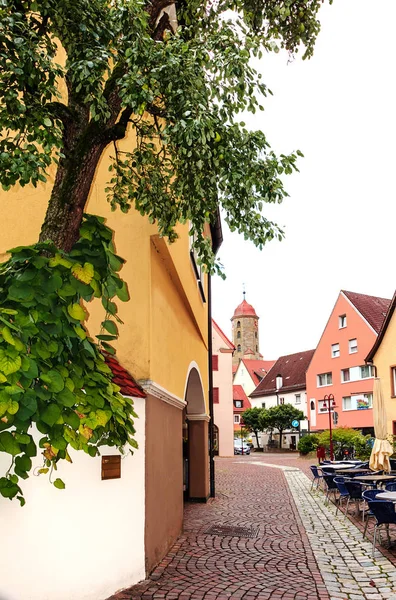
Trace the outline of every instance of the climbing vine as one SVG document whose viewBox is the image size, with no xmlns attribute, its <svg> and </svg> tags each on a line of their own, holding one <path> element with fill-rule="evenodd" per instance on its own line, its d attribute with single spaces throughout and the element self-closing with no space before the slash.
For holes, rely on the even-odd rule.
<svg viewBox="0 0 396 600">
<path fill-rule="evenodd" d="M 28 478 L 32 468 L 32 459 L 41 451 L 44 465 L 37 472 L 44 474 L 56 470 L 58 462 L 63 459 L 71 462 L 69 447 L 96 456 L 101 445 L 116 446 L 121 450 L 127 442 L 136 449 L 133 402 L 119 393 L 120 388 L 112 382 L 112 373 L 105 360 L 105 353 L 115 353 L 110 343 L 117 338 L 119 320 L 115 298 L 126 302 L 129 298 L 126 286 L 118 273 L 124 261 L 115 254 L 112 242 L 112 233 L 101 218 L 85 215 L 80 231 L 80 238 L 70 253 L 63 252 L 50 242 L 40 243 L 10 250 L 11 258 L 0 267 L 0 451 L 10 454 L 10 467 L 6 475 L 0 478 L 0 495 L 10 499 L 17 497 L 23 505 L 24 499 L 19 480 Z M 84 304 L 94 298 L 100 298 L 106 315 L 96 342 L 89 337 L 84 323 L 87 316 Z M 31 431 L 33 424 L 42 435 L 37 446 Z M 62 489 L 66 485 L 59 477 L 52 482 L 55 487 Z"/>
</svg>

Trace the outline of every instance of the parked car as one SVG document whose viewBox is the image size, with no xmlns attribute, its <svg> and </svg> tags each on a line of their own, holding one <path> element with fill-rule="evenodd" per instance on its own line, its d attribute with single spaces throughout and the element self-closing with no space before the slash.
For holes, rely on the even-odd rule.
<svg viewBox="0 0 396 600">
<path fill-rule="evenodd" d="M 234 455 L 240 455 L 244 454 L 249 455 L 251 450 L 249 445 L 248 444 L 245 440 L 235 439 L 234 442 Z"/>
</svg>

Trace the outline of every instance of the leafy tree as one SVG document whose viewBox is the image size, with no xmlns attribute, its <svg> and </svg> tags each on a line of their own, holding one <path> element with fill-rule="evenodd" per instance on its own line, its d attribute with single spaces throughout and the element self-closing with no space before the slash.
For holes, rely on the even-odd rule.
<svg viewBox="0 0 396 600">
<path fill-rule="evenodd" d="M 259 440 L 258 438 L 258 434 L 261 430 L 260 413 L 264 410 L 256 407 L 248 409 L 242 413 L 242 419 L 247 430 L 255 434 L 256 439 L 257 447 L 260 448 Z"/>
<path fill-rule="evenodd" d="M 113 352 L 110 342 L 118 336 L 117 307 L 113 299 L 128 300 L 127 290 L 118 273 L 123 261 L 115 255 L 110 232 L 100 220 L 84 214 L 96 168 L 106 148 L 111 144 L 113 160 L 107 194 L 112 207 L 127 212 L 131 206 L 157 224 L 160 234 L 174 242 L 176 223 L 191 220 L 191 235 L 202 263 L 213 272 L 217 269 L 208 239 L 203 236 L 204 224 L 214 222 L 220 205 L 231 230 L 238 230 L 259 247 L 284 233 L 261 213 L 265 203 L 281 202 L 286 195 L 282 178 L 296 169 L 297 152 L 276 157 L 262 131 L 248 131 L 240 117 L 242 112 L 260 110 L 269 91 L 249 59 L 261 57 L 263 52 L 285 48 L 292 54 L 304 47 L 304 57 L 311 57 L 319 26 L 317 15 L 322 0 L 178 0 L 41 0 L 2 0 L 0 7 L 0 182 L 6 191 L 16 184 L 36 186 L 47 179 L 48 168 L 55 162 L 56 174 L 38 244 L 15 250 L 0 271 L 1 314 L 0 361 L 0 450 L 10 454 L 13 463 L 5 478 L 0 478 L 0 493 L 7 497 L 22 496 L 18 478 L 27 478 L 36 446 L 28 430 L 33 422 L 44 436 L 41 441 L 46 469 L 53 469 L 61 458 L 67 459 L 69 445 L 94 455 L 103 442 L 122 447 L 126 442 L 133 443 L 132 404 L 123 402 L 103 361 L 102 350 Z M 95 297 L 101 298 L 106 313 L 96 342 L 87 336 L 81 302 Z M 93 388 L 94 372 L 100 380 L 98 394 L 81 394 L 81 389 Z"/>
<path fill-rule="evenodd" d="M 283 431 L 293 428 L 291 424 L 293 420 L 301 420 L 305 418 L 303 412 L 297 409 L 290 404 L 284 404 L 272 407 L 268 409 L 264 409 L 261 416 L 261 423 L 264 429 L 268 427 L 279 430 L 280 440 L 280 448 L 282 448 L 282 437 Z"/>
</svg>

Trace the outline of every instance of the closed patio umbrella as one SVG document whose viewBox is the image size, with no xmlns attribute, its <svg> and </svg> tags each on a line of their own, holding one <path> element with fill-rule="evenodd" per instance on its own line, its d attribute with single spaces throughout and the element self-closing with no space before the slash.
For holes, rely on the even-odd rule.
<svg viewBox="0 0 396 600">
<path fill-rule="evenodd" d="M 375 440 L 371 454 L 369 464 L 370 469 L 375 470 L 383 470 L 386 472 L 390 472 L 390 465 L 389 456 L 393 454 L 393 447 L 387 439 L 387 428 L 385 404 L 382 392 L 381 382 L 379 378 L 374 378 L 373 397 L 373 412 L 374 422 Z"/>
</svg>

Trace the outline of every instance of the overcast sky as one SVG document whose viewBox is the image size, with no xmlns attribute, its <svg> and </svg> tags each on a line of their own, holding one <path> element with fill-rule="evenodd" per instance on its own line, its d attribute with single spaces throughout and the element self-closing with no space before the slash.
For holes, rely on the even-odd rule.
<svg viewBox="0 0 396 600">
<path fill-rule="evenodd" d="M 227 277 L 225 282 L 213 277 L 213 316 L 227 335 L 231 335 L 230 319 L 235 308 L 242 301 L 242 285 L 246 285 L 246 300 L 253 305 L 260 318 L 260 349 L 265 359 L 274 359 L 282 355 L 315 348 L 341 289 L 388 298 L 392 297 L 396 284 L 394 273 L 396 239 L 395 176 L 396 104 L 394 30 L 396 18 L 396 0 L 335 0 L 332 6 L 323 5 L 320 12 L 322 26 L 313 58 L 307 62 L 297 58 L 291 65 L 286 54 L 266 55 L 259 64 L 265 81 L 275 95 L 265 100 L 265 112 L 243 120 L 265 132 L 274 150 L 279 153 L 300 149 L 305 155 L 299 162 L 300 172 L 284 178 L 289 197 L 280 205 L 265 207 L 265 215 L 286 229 L 286 239 L 269 243 L 261 252 L 236 233 L 231 234 L 223 223 L 224 242 L 219 252 Z"/>
</svg>

